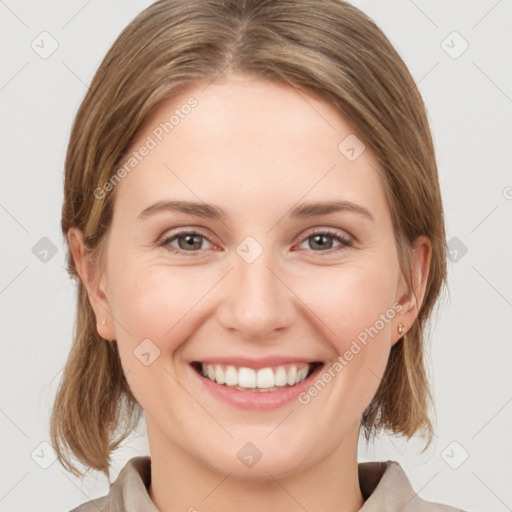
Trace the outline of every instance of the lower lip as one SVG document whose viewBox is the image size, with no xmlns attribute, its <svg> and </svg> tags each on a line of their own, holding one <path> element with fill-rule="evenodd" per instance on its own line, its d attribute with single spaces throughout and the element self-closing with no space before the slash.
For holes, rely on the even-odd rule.
<svg viewBox="0 0 512 512">
<path fill-rule="evenodd" d="M 265 392 L 251 391 L 241 391 L 224 385 L 218 384 L 199 374 L 194 368 L 190 367 L 192 371 L 205 387 L 213 396 L 230 405 L 243 409 L 264 411 L 276 409 L 296 399 L 298 395 L 306 390 L 311 384 L 313 378 L 322 370 L 323 364 L 314 369 L 312 373 L 304 380 L 295 386 L 285 387 L 281 390 Z"/>
</svg>

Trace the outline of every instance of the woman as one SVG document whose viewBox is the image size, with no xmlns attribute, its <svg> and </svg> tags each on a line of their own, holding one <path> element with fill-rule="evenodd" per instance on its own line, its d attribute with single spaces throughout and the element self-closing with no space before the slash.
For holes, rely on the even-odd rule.
<svg viewBox="0 0 512 512">
<path fill-rule="evenodd" d="M 406 67 L 381 31 L 359 9 L 338 0 L 278 2 L 265 1 L 161 0 L 142 12 L 122 33 L 104 59 L 77 114 L 67 152 L 62 228 L 69 246 L 68 268 L 80 285 L 75 339 L 53 409 L 50 434 L 61 464 L 74 474 L 81 474 L 70 458 L 108 475 L 111 453 L 135 426 L 144 410 L 151 456 L 130 459 L 104 498 L 83 504 L 74 510 L 174 511 L 179 510 L 313 510 L 317 511 L 456 510 L 418 497 L 398 462 L 357 463 L 357 444 L 361 430 L 368 440 L 381 429 L 409 437 L 421 432 L 431 441 L 430 395 L 423 362 L 424 330 L 446 278 L 443 212 L 432 142 L 423 102 Z"/>
</svg>

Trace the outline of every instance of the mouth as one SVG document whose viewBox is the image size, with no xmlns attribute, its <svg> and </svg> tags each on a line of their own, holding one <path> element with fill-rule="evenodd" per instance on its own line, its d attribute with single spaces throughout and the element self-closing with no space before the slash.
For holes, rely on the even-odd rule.
<svg viewBox="0 0 512 512">
<path fill-rule="evenodd" d="M 210 364 L 194 360 L 191 364 L 192 368 L 203 378 L 224 387 L 243 392 L 262 392 L 271 393 L 294 387 L 311 377 L 324 363 L 320 361 L 305 363 L 290 363 L 256 369 L 248 367 L 220 363 Z"/>
</svg>

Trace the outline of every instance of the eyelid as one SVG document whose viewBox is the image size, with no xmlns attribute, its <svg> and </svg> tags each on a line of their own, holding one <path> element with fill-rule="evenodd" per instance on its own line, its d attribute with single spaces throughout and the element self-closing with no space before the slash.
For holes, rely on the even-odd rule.
<svg viewBox="0 0 512 512">
<path fill-rule="evenodd" d="M 327 226 L 324 227 L 317 227 L 306 230 L 305 234 L 301 235 L 301 239 L 302 241 L 307 238 L 316 234 L 327 234 L 355 242 L 358 240 L 346 231 L 339 228 L 335 228 Z"/>
</svg>

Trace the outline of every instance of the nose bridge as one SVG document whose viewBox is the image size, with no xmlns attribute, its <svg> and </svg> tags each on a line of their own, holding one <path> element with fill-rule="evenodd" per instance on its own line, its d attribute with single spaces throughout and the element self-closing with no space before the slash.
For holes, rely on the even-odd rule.
<svg viewBox="0 0 512 512">
<path fill-rule="evenodd" d="M 238 246 L 233 258 L 234 269 L 230 272 L 229 282 L 220 309 L 220 319 L 225 328 L 237 330 L 243 336 L 253 338 L 261 338 L 270 336 L 273 331 L 284 328 L 292 322 L 293 312 L 293 306 L 292 295 L 279 276 L 278 266 L 274 256 L 274 251 L 268 246 L 264 251 L 262 245 L 249 237 Z"/>
</svg>

